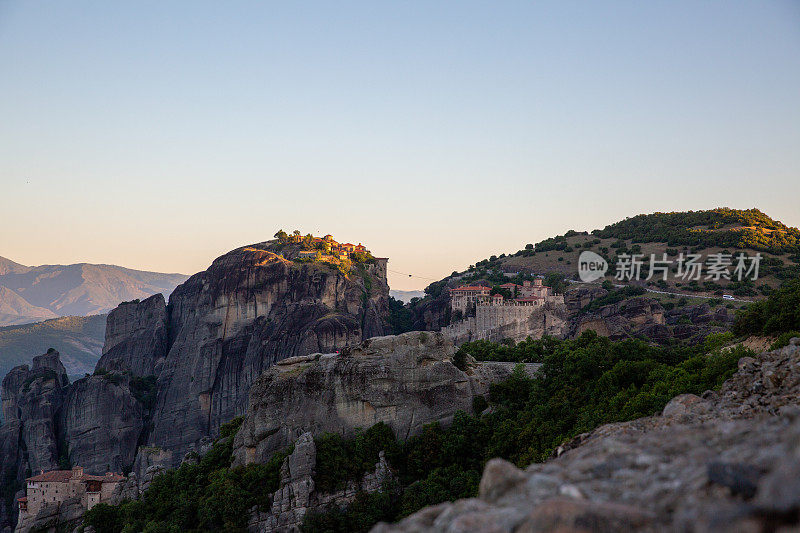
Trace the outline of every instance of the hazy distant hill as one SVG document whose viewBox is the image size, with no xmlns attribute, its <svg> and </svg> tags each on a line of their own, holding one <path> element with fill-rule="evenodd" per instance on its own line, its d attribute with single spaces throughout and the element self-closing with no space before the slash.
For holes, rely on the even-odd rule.
<svg viewBox="0 0 800 533">
<path fill-rule="evenodd" d="M 23 364 L 30 364 L 33 357 L 44 353 L 50 348 L 54 348 L 60 352 L 62 361 L 69 375 L 74 376 L 93 372 L 95 364 L 101 355 L 104 339 L 106 320 L 106 315 L 96 315 L 84 317 L 69 316 L 53 319 L 33 324 L 0 327 L 0 376 L 5 376 L 12 367 Z"/>
<path fill-rule="evenodd" d="M 159 292 L 168 296 L 176 286 L 189 277 L 182 274 L 168 274 L 135 270 L 112 265 L 100 265 L 83 263 L 70 265 L 46 265 L 31 267 L 19 264 L 0 256 L 0 325 L 24 324 L 61 316 L 75 315 L 82 316 L 108 312 L 123 301 L 142 299 Z"/>
<path fill-rule="evenodd" d="M 390 290 L 390 296 L 405 303 L 409 302 L 414 298 L 422 298 L 425 296 L 425 292 L 421 290 Z"/>
</svg>

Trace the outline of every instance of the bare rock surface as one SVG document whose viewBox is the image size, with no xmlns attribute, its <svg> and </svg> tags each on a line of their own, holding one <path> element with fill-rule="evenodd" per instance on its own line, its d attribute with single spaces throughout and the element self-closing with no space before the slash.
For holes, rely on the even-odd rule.
<svg viewBox="0 0 800 533">
<path fill-rule="evenodd" d="M 35 515 L 30 515 L 18 523 L 15 529 L 15 533 L 43 532 L 44 531 L 71 531 L 77 527 L 85 512 L 80 497 L 72 497 L 60 502 L 51 502 L 43 504 Z"/>
<path fill-rule="evenodd" d="M 282 359 L 320 352 L 334 352 L 387 332 L 388 294 L 385 258 L 355 265 L 347 275 L 332 265 L 317 263 L 297 263 L 284 258 L 274 243 L 267 242 L 238 248 L 218 258 L 207 270 L 191 277 L 171 294 L 168 306 L 161 294 L 121 304 L 108 315 L 104 353 L 96 369 L 102 371 L 69 385 L 58 357 L 51 354 L 34 359 L 33 368 L 17 367 L 10 372 L 3 384 L 3 414 L 7 423 L 0 428 L 0 450 L 8 451 L 0 459 L 0 474 L 21 484 L 28 471 L 48 470 L 67 460 L 92 472 L 118 471 L 132 467 L 137 477 L 128 489 L 130 494 L 143 490 L 158 470 L 178 466 L 189 451 L 202 452 L 222 424 L 245 412 L 250 385 L 264 370 Z M 15 513 L 10 498 L 0 501 L 0 522 L 13 523 Z M 141 460 L 134 458 L 139 444 L 145 445 Z"/>
<path fill-rule="evenodd" d="M 2 396 L 4 418 L 9 425 L 16 422 L 18 443 L 25 449 L 26 465 L 32 472 L 53 469 L 58 464 L 58 444 L 56 436 L 56 414 L 62 403 L 66 388 L 69 383 L 64 367 L 60 361 L 58 351 L 50 350 L 46 354 L 34 357 L 31 369 L 26 365 L 16 367 L 3 379 Z"/>
<path fill-rule="evenodd" d="M 62 441 L 66 445 L 70 464 L 82 466 L 91 472 L 121 472 L 132 464 L 136 455 L 138 441 L 143 429 L 143 417 L 142 406 L 133 395 L 126 380 L 110 380 L 105 376 L 96 375 L 83 378 L 75 382 L 66 393 L 58 418 Z"/>
<path fill-rule="evenodd" d="M 215 260 L 209 269 L 193 276 L 172 293 L 167 313 L 169 335 L 167 352 L 157 376 L 159 391 L 147 444 L 173 451 L 176 462 L 203 438 L 214 436 L 220 425 L 245 412 L 251 383 L 266 369 L 282 359 L 318 352 L 334 352 L 346 346 L 386 332 L 385 317 L 388 312 L 388 288 L 384 261 L 357 267 L 347 276 L 334 268 L 320 263 L 293 263 L 275 252 L 269 242 L 237 249 Z M 147 349 L 137 357 L 154 357 Z"/>
<path fill-rule="evenodd" d="M 662 415 L 606 425 L 565 443 L 551 460 L 522 470 L 501 459 L 492 459 L 485 468 L 477 498 L 442 504 L 419 511 L 395 525 L 379 524 L 374 532 L 446 531 L 551 532 L 640 531 L 793 531 L 799 528 L 800 496 L 800 340 L 793 340 L 792 346 L 740 360 L 738 372 L 716 393 L 677 396 L 664 409 Z"/>
<path fill-rule="evenodd" d="M 102 358 L 98 361 L 97 368 L 117 372 L 128 371 L 137 376 L 157 375 L 160 371 L 168 349 L 167 320 L 166 303 L 163 295 L 158 293 L 142 301 L 133 301 L 123 303 L 109 313 L 106 323 L 106 332 Z"/>
<path fill-rule="evenodd" d="M 20 495 L 26 473 L 54 467 L 58 461 L 58 444 L 56 436 L 55 415 L 62 402 L 65 387 L 68 383 L 66 373 L 55 350 L 34 358 L 32 366 L 24 365 L 13 368 L 4 378 L 2 384 L 2 406 L 4 423 L 0 428 L 0 479 L 3 483 L 4 498 L 0 503 L 0 529 L 13 528 L 18 513 L 13 503 Z"/>
<path fill-rule="evenodd" d="M 472 365 L 464 373 L 451 362 L 454 351 L 452 343 L 440 333 L 424 332 L 410 332 L 402 335 L 372 338 L 339 354 L 328 354 L 272 367 L 255 382 L 250 392 L 250 402 L 243 424 L 234 441 L 234 456 L 238 464 L 267 461 L 274 452 L 286 447 L 304 433 L 336 432 L 348 436 L 353 434 L 356 428 L 367 428 L 379 422 L 386 422 L 401 440 L 417 434 L 425 424 L 437 421 L 448 424 L 458 410 L 471 412 L 473 397 L 487 393 L 490 383 L 509 377 L 513 367 L 500 365 Z"/>
</svg>

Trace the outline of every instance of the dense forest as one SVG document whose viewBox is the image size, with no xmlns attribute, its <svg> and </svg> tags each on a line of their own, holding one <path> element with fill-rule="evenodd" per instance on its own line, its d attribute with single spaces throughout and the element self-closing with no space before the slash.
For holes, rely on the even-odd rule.
<svg viewBox="0 0 800 533">
<path fill-rule="evenodd" d="M 604 239 L 630 240 L 634 243 L 662 242 L 672 247 L 685 246 L 700 249 L 711 247 L 739 249 L 747 248 L 775 254 L 800 254 L 800 230 L 792 228 L 772 219 L 758 209 L 740 210 L 719 208 L 703 211 L 643 214 L 628 218 L 591 233 L 595 238 Z M 544 240 L 532 248 L 537 252 L 556 250 L 564 250 L 568 247 L 567 238 L 580 234 L 571 230 L 564 235 Z M 524 254 L 526 250 L 521 250 L 518 254 Z"/>
<path fill-rule="evenodd" d="M 800 279 L 783 284 L 781 288 L 771 294 L 769 298 L 763 301 L 752 304 L 738 314 L 733 327 L 734 334 L 743 335 L 779 335 L 784 341 L 793 336 L 800 336 Z"/>
<path fill-rule="evenodd" d="M 231 468 L 233 437 L 243 421 L 239 418 L 221 428 L 220 437 L 207 454 L 184 462 L 178 469 L 168 471 L 156 477 L 141 499 L 124 502 L 118 506 L 99 504 L 85 514 L 84 526 L 93 526 L 98 533 L 111 532 L 138 532 L 245 531 L 249 509 L 255 505 L 269 506 L 271 494 L 278 488 L 281 463 L 292 449 L 275 454 L 268 463 L 243 467 Z"/>
</svg>

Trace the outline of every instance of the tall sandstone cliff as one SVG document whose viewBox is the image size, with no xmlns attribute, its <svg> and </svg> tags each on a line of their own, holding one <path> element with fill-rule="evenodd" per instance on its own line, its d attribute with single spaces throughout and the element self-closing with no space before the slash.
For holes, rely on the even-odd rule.
<svg viewBox="0 0 800 533">
<path fill-rule="evenodd" d="M 159 294 L 141 302 L 123 304 L 109 314 L 104 355 L 97 365 L 100 369 L 142 377 L 152 375 L 157 378 L 158 395 L 152 412 L 151 429 L 142 441 L 172 452 L 172 465 L 178 464 L 186 452 L 215 434 L 220 425 L 245 412 L 250 386 L 261 373 L 276 362 L 289 357 L 338 351 L 346 346 L 388 332 L 385 323 L 388 300 L 385 261 L 357 265 L 346 275 L 325 263 L 293 263 L 277 253 L 270 242 L 237 249 L 219 258 L 205 271 L 193 276 L 173 292 L 166 307 Z"/>
<path fill-rule="evenodd" d="M 57 351 L 51 350 L 46 354 L 34 357 L 32 366 L 23 365 L 14 368 L 2 382 L 2 405 L 5 422 L 0 428 L 0 492 L 0 528 L 13 526 L 16 512 L 12 504 L 26 477 L 43 470 L 47 471 L 72 464 L 84 466 L 90 472 L 122 471 L 133 459 L 142 427 L 142 408 L 131 392 L 127 378 L 110 379 L 106 376 L 88 376 L 70 384 Z"/>
</svg>

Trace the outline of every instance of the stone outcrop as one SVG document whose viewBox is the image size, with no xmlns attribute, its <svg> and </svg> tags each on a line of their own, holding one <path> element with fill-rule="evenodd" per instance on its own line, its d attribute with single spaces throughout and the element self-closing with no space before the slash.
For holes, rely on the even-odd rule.
<svg viewBox="0 0 800 533">
<path fill-rule="evenodd" d="M 70 384 L 57 351 L 51 350 L 46 354 L 35 357 L 31 367 L 23 366 L 14 368 L 3 380 L 2 401 L 5 423 L 0 429 L 0 477 L 3 481 L 3 490 L 23 490 L 25 478 L 35 473 L 56 469 L 65 463 L 82 466 L 89 472 L 121 471 L 132 463 L 143 426 L 142 407 L 129 388 L 129 377 L 120 375 L 88 376 Z M 0 518 L 4 527 L 13 525 L 17 510 L 7 505 L 14 502 L 11 494 L 3 494 L 8 498 L 1 503 Z M 34 522 L 41 525 L 50 519 L 45 514 Z M 59 514 L 57 507 L 46 512 Z M 25 492 L 18 492 L 15 497 L 22 496 Z"/>
<path fill-rule="evenodd" d="M 263 374 L 251 388 L 249 406 L 243 424 L 234 441 L 234 453 L 237 463 L 265 462 L 276 451 L 286 447 L 304 433 L 336 432 L 351 436 L 356 428 L 367 428 L 379 422 L 386 422 L 400 439 L 419 433 L 423 425 L 436 421 L 449 423 L 457 410 L 471 412 L 473 397 L 487 393 L 490 382 L 507 378 L 512 369 L 508 366 L 475 364 L 462 373 L 452 362 L 453 344 L 440 333 L 412 332 L 401 335 L 373 338 L 339 354 L 315 355 L 282 361 Z"/>
<path fill-rule="evenodd" d="M 173 464 L 174 460 L 172 452 L 155 447 L 140 447 L 136 456 L 134 465 L 125 482 L 119 485 L 112 496 L 110 503 L 116 505 L 125 500 L 131 500 L 138 499 L 150 485 L 154 478 L 166 470 L 165 465 Z"/>
<path fill-rule="evenodd" d="M 597 284 L 582 284 L 570 287 L 564 294 L 565 305 L 570 313 L 576 314 L 594 301 L 608 294 L 608 291 Z"/>
<path fill-rule="evenodd" d="M 14 530 L 17 533 L 22 533 L 48 531 L 71 531 L 77 527 L 85 512 L 82 502 L 80 497 L 72 497 L 60 502 L 52 502 L 44 504 L 35 515 L 30 515 L 19 522 Z"/>
<path fill-rule="evenodd" d="M 172 293 L 167 311 L 169 347 L 158 375 L 158 398 L 153 412 L 152 429 L 146 444 L 173 451 L 177 461 L 200 440 L 214 435 L 220 425 L 245 412 L 251 383 L 266 369 L 282 359 L 317 352 L 334 352 L 366 338 L 386 333 L 384 318 L 388 312 L 388 289 L 384 260 L 357 266 L 346 276 L 331 266 L 320 263 L 296 263 L 284 259 L 269 242 L 235 250 L 215 260 L 209 269 L 193 276 Z M 131 357 L 154 357 L 148 351 Z"/>
<path fill-rule="evenodd" d="M 707 303 L 696 305 L 689 305 L 666 310 L 658 300 L 645 296 L 631 298 L 615 303 L 605 305 L 589 311 L 582 310 L 587 304 L 608 293 L 603 288 L 592 286 L 583 286 L 566 292 L 565 299 L 568 308 L 573 314 L 570 320 L 569 337 L 575 337 L 588 330 L 592 330 L 615 341 L 638 336 L 663 345 L 678 340 L 693 344 L 700 342 L 709 334 L 728 331 L 733 321 L 733 316 L 723 305 L 712 309 Z"/>
<path fill-rule="evenodd" d="M 433 298 L 426 298 L 409 307 L 413 314 L 413 329 L 421 331 L 438 331 L 442 328 L 450 324 L 451 320 L 450 295 L 448 289 L 449 286 L 455 286 L 457 283 L 451 283 L 443 289 L 439 295 Z"/>
<path fill-rule="evenodd" d="M 251 510 L 248 531 L 252 533 L 283 532 L 298 532 L 305 516 L 310 511 L 334 506 L 343 507 L 352 502 L 360 491 L 369 493 L 379 491 L 387 481 L 393 477 L 382 451 L 373 471 L 366 473 L 361 480 L 348 482 L 347 487 L 343 490 L 332 493 L 321 493 L 316 491 L 313 477 L 316 464 L 316 447 L 311 433 L 304 433 L 295 441 L 293 452 L 285 459 L 281 469 L 280 488 L 272 495 L 272 507 L 267 511 L 255 507 Z"/>
<path fill-rule="evenodd" d="M 66 372 L 60 361 L 58 351 L 50 350 L 46 354 L 34 357 L 31 368 L 26 365 L 16 367 L 3 379 L 2 398 L 4 418 L 8 424 L 18 423 L 19 431 L 19 444 L 25 451 L 26 465 L 31 471 L 48 470 L 58 465 L 59 450 L 56 434 L 56 414 L 62 403 L 66 388 L 69 383 Z"/>
<path fill-rule="evenodd" d="M 25 470 L 32 472 L 55 469 L 61 460 L 80 465 L 90 472 L 120 471 L 132 463 L 143 425 L 141 406 L 130 391 L 127 380 L 120 376 L 87 376 L 70 385 L 57 351 L 52 350 L 46 354 L 34 358 L 32 368 L 18 367 L 8 374 L 3 382 L 3 409 L 10 426 L 19 427 L 19 448 L 24 457 Z"/>
<path fill-rule="evenodd" d="M 717 393 L 708 391 L 701 397 L 688 394 L 676 397 L 664 409 L 662 415 L 607 425 L 566 442 L 549 462 L 531 465 L 524 471 L 501 459 L 493 459 L 485 466 L 478 497 L 426 508 L 393 525 L 379 524 L 374 532 L 463 531 L 646 531 L 794 531 L 800 524 L 800 446 L 800 339 L 795 339 L 790 347 L 739 360 L 739 370 Z"/>
<path fill-rule="evenodd" d="M 130 372 L 136 376 L 159 375 L 168 347 L 167 320 L 166 306 L 164 296 L 159 293 L 144 300 L 123 303 L 109 313 L 106 323 L 105 341 L 102 358 L 98 361 L 96 368 L 112 372 Z"/>
<path fill-rule="evenodd" d="M 13 504 L 20 493 L 26 473 L 43 469 L 48 470 L 58 466 L 59 444 L 57 439 L 56 414 L 63 400 L 65 388 L 68 384 L 66 372 L 55 349 L 33 358 L 32 366 L 23 365 L 16 367 L 6 375 L 2 383 L 2 404 L 4 423 L 0 428 L 0 479 L 3 499 L 0 503 L 0 528 L 13 527 L 18 512 Z"/>
<path fill-rule="evenodd" d="M 121 472 L 129 467 L 134 460 L 139 439 L 143 429 L 143 413 L 141 405 L 132 394 L 127 379 L 98 375 L 81 378 L 71 386 L 65 396 L 58 418 L 61 442 L 65 443 L 70 464 L 80 465 L 92 472 Z"/>
<path fill-rule="evenodd" d="M 666 327 L 664 332 L 659 332 L 659 327 L 665 324 L 663 308 L 658 301 L 650 298 L 642 297 L 624 300 L 618 303 L 606 305 L 592 312 L 579 315 L 574 322 L 572 335 L 577 336 L 590 329 L 613 340 L 619 340 L 647 332 L 654 334 L 656 339 L 670 337 L 670 332 Z"/>
</svg>

